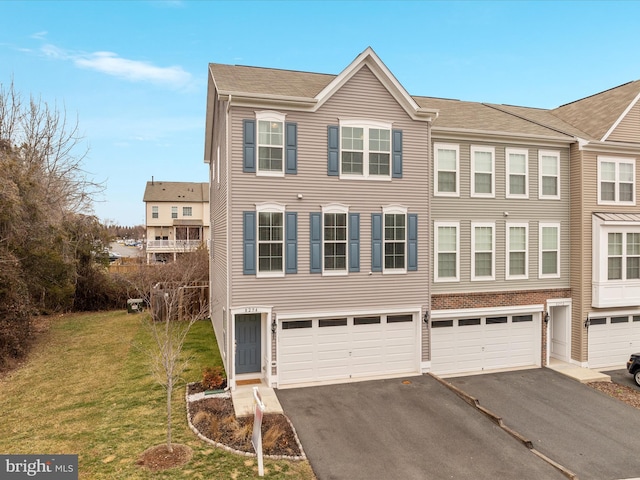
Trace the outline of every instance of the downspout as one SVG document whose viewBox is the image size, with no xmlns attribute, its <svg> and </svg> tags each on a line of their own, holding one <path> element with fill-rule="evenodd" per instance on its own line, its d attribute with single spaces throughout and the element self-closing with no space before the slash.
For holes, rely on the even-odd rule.
<svg viewBox="0 0 640 480">
<path fill-rule="evenodd" d="M 428 143 L 427 156 L 428 163 L 427 174 L 427 235 L 428 264 L 427 267 L 428 272 L 427 291 L 427 312 L 424 314 L 430 316 L 431 308 L 431 296 L 433 272 L 432 273 L 433 260 L 433 252 L 434 238 L 432 238 L 431 230 L 431 192 L 433 181 L 432 140 L 432 121 L 427 122 L 427 139 Z M 427 330 L 429 361 L 430 366 L 432 356 L 431 339 L 431 331 L 429 327 L 429 318 L 424 324 Z"/>
</svg>

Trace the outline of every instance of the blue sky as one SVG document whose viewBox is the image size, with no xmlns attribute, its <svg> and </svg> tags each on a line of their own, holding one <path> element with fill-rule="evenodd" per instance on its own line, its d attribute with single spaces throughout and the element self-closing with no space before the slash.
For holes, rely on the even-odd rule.
<svg viewBox="0 0 640 480">
<path fill-rule="evenodd" d="M 16 89 L 26 97 L 33 95 L 64 110 L 73 122 L 76 116 L 89 152 L 83 166 L 95 180 L 106 182 L 107 189 L 95 204 L 95 213 L 103 220 L 131 226 L 144 223 L 143 191 L 147 180 L 184 181 L 208 181 L 207 167 L 203 162 L 207 67 L 209 62 L 279 68 L 337 74 L 370 45 L 410 94 L 547 108 L 551 108 L 640 78 L 639 2 L 517 1 L 410 2 L 266 1 L 12 1 L 0 1 L 0 82 L 4 87 L 13 79 Z"/>
</svg>

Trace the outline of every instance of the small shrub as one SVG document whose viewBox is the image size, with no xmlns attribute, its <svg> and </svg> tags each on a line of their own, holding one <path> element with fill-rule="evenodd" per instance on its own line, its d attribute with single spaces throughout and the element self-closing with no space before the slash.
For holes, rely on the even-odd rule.
<svg viewBox="0 0 640 480">
<path fill-rule="evenodd" d="M 223 368 L 219 366 L 209 367 L 203 369 L 202 386 L 207 390 L 213 390 L 222 389 L 226 387 L 226 380 Z"/>
<path fill-rule="evenodd" d="M 209 438 L 211 438 L 215 439 L 219 437 L 220 431 L 220 421 L 217 416 L 212 416 L 209 422 L 207 430 L 209 435 Z"/>
<path fill-rule="evenodd" d="M 194 425 L 209 424 L 209 423 L 213 417 L 211 414 L 203 410 L 199 410 L 194 416 L 192 422 Z"/>
<path fill-rule="evenodd" d="M 279 440 L 285 433 L 283 426 L 280 424 L 275 424 L 267 429 L 263 436 L 262 441 L 263 446 L 265 450 L 270 449 L 276 446 Z"/>
<path fill-rule="evenodd" d="M 237 429 L 233 431 L 234 438 L 242 442 L 249 442 L 251 438 L 253 430 L 253 418 L 249 418 L 245 423 L 239 424 Z"/>
</svg>

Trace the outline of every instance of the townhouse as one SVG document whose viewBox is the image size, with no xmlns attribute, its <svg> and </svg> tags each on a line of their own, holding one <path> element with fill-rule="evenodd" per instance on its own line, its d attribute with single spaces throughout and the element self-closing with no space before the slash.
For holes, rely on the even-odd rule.
<svg viewBox="0 0 640 480">
<path fill-rule="evenodd" d="M 163 262 L 175 260 L 178 255 L 193 251 L 203 245 L 208 245 L 210 236 L 209 186 L 207 182 L 170 182 L 153 180 L 146 183 L 143 199 L 145 204 L 146 248 L 147 263 L 159 261 Z"/>
<path fill-rule="evenodd" d="M 411 96 L 369 47 L 337 75 L 215 64 L 209 64 L 205 149 L 205 161 L 210 165 L 212 321 L 231 387 L 242 381 L 262 381 L 273 387 L 327 383 L 432 372 L 443 374 L 546 365 L 551 359 L 591 366 L 618 365 L 630 351 L 629 335 L 640 336 L 640 295 L 636 283 L 636 249 L 640 235 L 640 212 L 636 207 L 635 155 L 640 148 L 640 109 L 635 107 L 640 89 L 638 82 L 553 110 L 547 110 Z"/>
</svg>

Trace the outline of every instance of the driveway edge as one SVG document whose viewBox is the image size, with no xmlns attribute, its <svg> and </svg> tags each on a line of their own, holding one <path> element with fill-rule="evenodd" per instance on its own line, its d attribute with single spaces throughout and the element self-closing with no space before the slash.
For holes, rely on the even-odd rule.
<svg viewBox="0 0 640 480">
<path fill-rule="evenodd" d="M 459 388 L 440 377 L 432 373 L 427 373 L 429 375 L 452 391 L 467 403 L 482 413 L 494 423 L 525 446 L 534 454 L 555 468 L 568 478 L 572 480 L 579 480 L 577 475 L 567 468 L 553 460 L 533 447 L 533 443 L 528 439 L 516 431 L 504 424 L 503 419 L 488 409 L 480 405 L 479 400 L 465 392 Z"/>
</svg>

